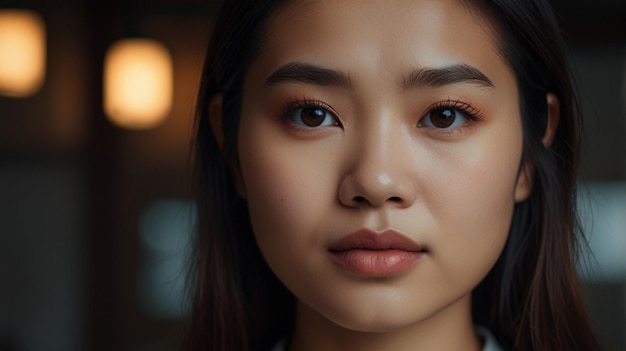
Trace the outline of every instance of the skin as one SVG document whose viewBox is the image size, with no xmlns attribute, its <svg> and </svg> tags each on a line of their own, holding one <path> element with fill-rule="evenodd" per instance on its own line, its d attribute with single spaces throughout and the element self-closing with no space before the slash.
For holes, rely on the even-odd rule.
<svg viewBox="0 0 626 351">
<path fill-rule="evenodd" d="M 290 350 L 481 350 L 481 342 L 474 333 L 471 317 L 471 291 L 481 281 L 495 263 L 505 243 L 515 203 L 525 200 L 533 187 L 521 165 L 522 133 L 516 78 L 496 49 L 495 37 L 486 23 L 455 0 L 395 1 L 391 7 L 387 0 L 302 1 L 286 5 L 268 22 L 266 42 L 248 70 L 244 86 L 238 145 L 238 161 L 233 162 L 235 181 L 240 195 L 247 200 L 256 240 L 269 266 L 297 298 L 297 320 Z M 359 229 L 396 230 L 427 249 L 427 254 L 407 270 L 387 277 L 360 276 L 344 270 L 329 258 L 328 247 L 347 234 Z M 462 64 L 480 71 L 491 82 L 463 81 L 451 84 L 406 86 L 407 76 L 416 71 Z M 350 86 L 289 79 L 268 82 L 278 69 L 296 61 L 341 72 L 350 79 Z M 323 106 L 323 125 L 311 129 L 301 123 L 302 110 L 293 107 L 293 101 L 314 100 Z M 457 119 L 450 129 L 435 128 L 428 112 L 433 106 L 455 100 Z M 215 130 L 220 130 L 221 99 L 214 96 L 210 116 Z M 469 104 L 481 119 L 465 118 L 461 108 Z M 558 100 L 549 96 L 551 113 L 558 115 Z M 555 129 L 554 117 L 548 127 Z"/>
</svg>

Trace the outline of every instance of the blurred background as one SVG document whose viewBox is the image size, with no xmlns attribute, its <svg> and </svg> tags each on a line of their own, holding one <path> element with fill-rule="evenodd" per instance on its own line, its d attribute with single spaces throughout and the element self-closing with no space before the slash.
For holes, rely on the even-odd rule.
<svg viewBox="0 0 626 351">
<path fill-rule="evenodd" d="M 128 0 L 0 1 L 0 351 L 89 350 L 178 350 L 184 329 L 184 269 L 187 245 L 195 219 L 190 197 L 189 145 L 193 127 L 192 117 L 204 51 L 220 1 L 202 0 Z M 626 350 L 626 0 L 561 0 L 553 2 L 570 44 L 570 59 L 583 101 L 585 120 L 579 202 L 581 217 L 595 257 L 586 259 L 580 270 L 595 323 L 606 350 Z M 150 84 L 138 87 L 124 78 L 143 54 L 139 79 Z M 18 44 L 41 61 L 24 58 L 10 59 Z M 15 39 L 13 26 L 30 35 L 32 39 Z M 15 76 L 31 78 L 20 83 Z M 8 9 L 28 10 L 17 13 Z"/>
</svg>

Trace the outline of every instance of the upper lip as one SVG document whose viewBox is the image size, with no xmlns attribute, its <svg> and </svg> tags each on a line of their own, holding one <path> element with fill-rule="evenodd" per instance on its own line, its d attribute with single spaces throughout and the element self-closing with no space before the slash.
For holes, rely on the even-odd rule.
<svg viewBox="0 0 626 351">
<path fill-rule="evenodd" d="M 341 251 L 361 249 L 370 250 L 399 250 L 416 252 L 425 251 L 425 248 L 406 236 L 394 230 L 385 230 L 381 232 L 377 232 L 367 229 L 361 229 L 344 236 L 337 241 L 331 244 L 329 251 Z"/>
</svg>

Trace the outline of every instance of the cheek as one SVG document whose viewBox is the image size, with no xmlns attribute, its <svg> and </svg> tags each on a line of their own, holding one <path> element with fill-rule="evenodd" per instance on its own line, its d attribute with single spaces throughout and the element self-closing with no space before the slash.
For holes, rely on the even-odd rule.
<svg viewBox="0 0 626 351">
<path fill-rule="evenodd" d="M 437 182 L 430 185 L 431 189 L 439 189 L 429 194 L 429 199 L 439 233 L 448 233 L 437 238 L 438 247 L 448 248 L 441 251 L 442 268 L 457 269 L 462 272 L 471 270 L 474 279 L 487 273 L 498 258 L 507 239 L 515 202 L 514 194 L 522 147 L 522 136 L 518 129 L 511 129 L 510 133 L 489 133 L 492 137 L 481 139 L 479 144 L 467 145 L 461 150 L 451 152 L 441 160 L 441 172 L 436 176 Z"/>
<path fill-rule="evenodd" d="M 261 251 L 272 268 L 279 272 L 288 269 L 303 259 L 298 256 L 299 248 L 321 247 L 322 236 L 313 235 L 319 231 L 320 219 L 328 216 L 336 201 L 336 165 L 338 161 L 328 154 L 319 154 L 319 149 L 328 150 L 330 145 L 315 145 L 315 142 L 295 143 L 275 126 L 267 127 L 263 124 L 251 122 L 246 123 L 253 118 L 242 118 L 243 123 L 240 129 L 239 157 L 244 187 L 254 233 Z"/>
<path fill-rule="evenodd" d="M 296 232 L 303 227 L 308 227 L 314 223 L 309 218 L 318 218 L 322 209 L 319 203 L 328 199 L 329 192 L 323 184 L 324 178 L 320 176 L 316 183 L 307 171 L 290 161 L 291 157 L 285 157 L 283 149 L 269 155 L 261 149 L 256 149 L 254 158 L 242 163 L 242 169 L 247 201 L 255 230 L 259 235 L 268 236 L 280 236 L 288 227 Z"/>
</svg>

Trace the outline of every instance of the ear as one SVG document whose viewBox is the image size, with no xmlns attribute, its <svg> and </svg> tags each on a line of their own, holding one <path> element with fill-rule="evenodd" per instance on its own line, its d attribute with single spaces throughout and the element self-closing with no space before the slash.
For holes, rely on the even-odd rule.
<svg viewBox="0 0 626 351">
<path fill-rule="evenodd" d="M 217 142 L 220 149 L 223 148 L 224 135 L 222 125 L 222 114 L 223 94 L 216 94 L 211 97 L 209 104 L 209 110 L 208 110 L 211 129 Z"/>
<path fill-rule="evenodd" d="M 215 94 L 211 99 L 209 103 L 209 120 L 212 131 L 220 149 L 223 149 L 224 143 L 224 136 L 222 119 L 223 109 L 223 94 Z M 238 161 L 236 158 L 228 160 L 234 186 L 237 193 L 241 198 L 246 198 L 245 188 Z"/>
<path fill-rule="evenodd" d="M 545 147 L 548 148 L 551 146 L 555 133 L 559 123 L 560 115 L 560 103 L 557 97 L 552 93 L 547 93 L 548 117 L 546 131 L 542 140 Z"/>
<path fill-rule="evenodd" d="M 552 93 L 547 93 L 547 121 L 546 130 L 542 139 L 542 142 L 545 148 L 549 148 L 551 145 L 557 128 L 559 123 L 560 113 L 560 104 L 558 98 Z M 530 195 L 533 186 L 534 166 L 528 161 L 526 161 L 519 173 L 514 195 L 516 204 L 525 201 Z"/>
<path fill-rule="evenodd" d="M 534 168 L 530 161 L 526 161 L 522 167 L 519 171 L 516 185 L 515 189 L 514 196 L 515 203 L 520 203 L 524 201 L 529 197 L 533 187 L 533 182 Z"/>
</svg>

